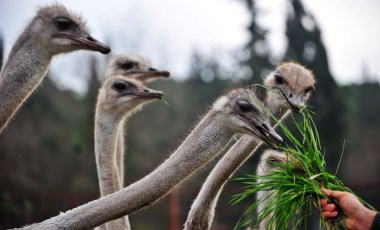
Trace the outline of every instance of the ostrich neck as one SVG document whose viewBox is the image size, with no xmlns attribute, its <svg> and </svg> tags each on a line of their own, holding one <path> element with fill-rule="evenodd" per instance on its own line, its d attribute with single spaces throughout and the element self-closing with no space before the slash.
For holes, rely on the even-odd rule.
<svg viewBox="0 0 380 230">
<path fill-rule="evenodd" d="M 207 178 L 192 205 L 186 221 L 184 225 L 184 230 L 199 229 L 210 229 L 214 215 L 216 204 L 225 184 L 247 159 L 260 147 L 263 142 L 255 137 L 247 135 L 243 135 L 227 152 L 215 166 Z M 267 96 L 265 103 L 271 113 L 277 118 L 281 120 L 288 114 L 289 109 L 283 107 L 279 108 L 271 105 Z M 271 125 L 276 126 L 274 120 Z"/>
<path fill-rule="evenodd" d="M 121 119 L 117 116 L 112 116 L 116 114 L 101 113 L 100 109 L 98 104 L 95 121 L 96 122 L 95 129 L 95 151 L 98 175 L 99 185 L 101 197 L 111 194 L 120 190 L 123 188 L 123 173 L 124 169 L 123 154 L 123 147 L 124 141 L 123 130 L 126 117 Z M 105 224 L 97 227 L 96 230 L 105 229 L 130 229 L 129 221 L 127 216 L 121 217 L 123 218 L 108 222 Z"/>
<path fill-rule="evenodd" d="M 127 117 L 120 122 L 117 138 L 116 149 L 116 160 L 118 168 L 120 188 L 123 188 L 124 186 L 124 173 L 125 169 L 124 160 L 126 154 L 125 145 L 126 134 L 125 129 L 127 121 L 126 122 Z"/>
<path fill-rule="evenodd" d="M 86 204 L 64 213 L 38 224 L 30 226 L 31 228 L 35 227 L 41 229 L 85 229 L 93 227 L 128 214 L 150 205 L 168 193 L 173 188 L 199 168 L 211 159 L 227 145 L 233 134 L 224 124 L 220 124 L 211 111 L 204 118 L 195 129 L 169 158 L 155 170 L 142 179 L 127 187 L 119 191 Z"/>
<path fill-rule="evenodd" d="M 119 126 L 120 122 L 112 116 L 108 114 L 103 114 L 99 111 L 99 107 L 97 109 L 95 120 L 95 152 L 99 183 L 100 188 L 101 196 L 105 196 L 121 189 L 119 179 L 116 155 L 115 152 L 116 152 L 118 137 Z"/>
<path fill-rule="evenodd" d="M 201 166 L 205 164 L 224 148 L 233 135 L 227 128 L 211 115 L 207 115 L 194 130 L 171 156 L 151 174 L 147 176 L 147 178 L 152 177 L 151 180 L 156 182 L 158 187 L 162 187 L 163 191 L 169 192 L 168 188 L 172 188 Z M 159 181 L 165 185 L 159 185 Z"/>
<path fill-rule="evenodd" d="M 4 66 L 0 76 L 0 132 L 1 132 L 9 120 L 27 98 L 42 80 L 46 73 L 51 60 L 52 56 L 43 52 L 44 49 L 34 39 L 28 38 L 27 34 L 25 31 L 16 42 L 11 51 L 8 59 Z"/>
<path fill-rule="evenodd" d="M 275 104 L 271 103 L 271 98 L 269 97 L 268 96 L 265 100 L 265 104 L 267 107 L 269 111 L 274 117 L 280 121 L 284 120 L 290 113 L 291 110 L 286 106 L 283 104 Z M 272 118 L 271 120 L 271 124 L 273 128 L 277 127 L 278 125 Z"/>
</svg>

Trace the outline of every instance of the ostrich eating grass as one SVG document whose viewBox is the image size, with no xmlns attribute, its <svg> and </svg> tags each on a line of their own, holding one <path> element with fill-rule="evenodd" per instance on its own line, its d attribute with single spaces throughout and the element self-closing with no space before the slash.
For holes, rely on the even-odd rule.
<svg viewBox="0 0 380 230">
<path fill-rule="evenodd" d="M 349 188 L 345 187 L 341 181 L 334 175 L 326 171 L 324 157 L 321 152 L 321 147 L 317 129 L 312 118 L 312 112 L 306 108 L 301 111 L 302 121 L 297 121 L 292 117 L 296 127 L 302 139 L 296 138 L 283 124 L 278 123 L 282 130 L 288 141 L 283 147 L 279 147 L 279 150 L 284 152 L 287 160 L 285 162 L 279 161 L 275 161 L 271 162 L 274 169 L 262 175 L 248 175 L 243 178 L 236 179 L 242 181 L 246 185 L 243 192 L 234 196 L 231 202 L 236 204 L 254 195 L 260 191 L 265 191 L 267 194 L 251 204 L 247 209 L 237 224 L 235 228 L 238 228 L 249 225 L 253 219 L 257 220 L 257 227 L 262 221 L 267 221 L 266 229 L 286 229 L 290 226 L 294 229 L 300 229 L 302 222 L 314 211 L 320 207 L 319 202 L 321 198 L 329 199 L 320 189 L 325 188 L 335 190 L 352 192 Z M 320 225 L 332 230 L 344 228 L 342 219 L 346 217 L 341 211 L 339 217 L 328 223 L 321 221 Z M 256 215 L 254 210 L 264 204 Z M 315 203 L 316 208 L 308 204 Z"/>
<path fill-rule="evenodd" d="M 216 205 L 225 185 L 232 176 L 254 153 L 262 144 L 262 141 L 254 137 L 247 135 L 243 135 L 226 153 L 217 163 L 208 176 L 192 205 L 184 225 L 184 230 L 199 229 L 207 230 L 211 228 L 215 213 Z M 314 87 L 316 81 L 314 75 L 310 70 L 299 64 L 292 62 L 283 62 L 277 66 L 275 70 L 266 77 L 264 87 L 269 89 L 266 93 L 264 101 L 270 113 L 281 120 L 285 119 L 291 110 L 297 111 L 303 108 L 311 95 L 311 91 Z"/>
<path fill-rule="evenodd" d="M 174 153 L 169 156 L 164 162 L 149 174 L 140 180 L 119 191 L 66 212 L 40 223 L 29 226 L 23 229 L 89 229 L 100 225 L 111 220 L 116 219 L 152 205 L 168 193 L 201 167 L 211 160 L 226 147 L 235 134 L 242 133 L 248 134 L 256 136 L 272 146 L 274 145 L 272 138 L 278 141 L 283 141 L 270 125 L 269 117 L 253 91 L 243 88 L 238 88 L 231 91 L 217 99 L 206 114 L 195 127 Z"/>
</svg>

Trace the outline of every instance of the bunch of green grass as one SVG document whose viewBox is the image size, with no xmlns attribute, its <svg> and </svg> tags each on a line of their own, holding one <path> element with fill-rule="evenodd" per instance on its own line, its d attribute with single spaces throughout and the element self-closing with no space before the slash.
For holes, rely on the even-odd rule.
<svg viewBox="0 0 380 230">
<path fill-rule="evenodd" d="M 272 216 L 267 223 L 266 229 L 287 229 L 290 227 L 293 229 L 300 229 L 303 221 L 306 221 L 307 217 L 320 208 L 319 201 L 322 197 L 328 199 L 321 189 L 324 188 L 335 190 L 352 192 L 349 188 L 345 187 L 339 179 L 326 171 L 324 157 L 321 151 L 321 147 L 317 129 L 312 118 L 312 112 L 308 109 L 301 110 L 302 121 L 296 121 L 292 115 L 292 118 L 301 138 L 297 139 L 284 125 L 277 121 L 284 134 L 288 138 L 288 143 L 277 149 L 286 153 L 287 163 L 274 163 L 278 170 L 274 170 L 263 176 L 249 175 L 243 178 L 237 179 L 243 182 L 245 186 L 243 192 L 233 196 L 232 203 L 236 204 L 252 196 L 259 191 L 268 191 L 268 196 L 256 201 L 249 206 L 235 227 L 237 229 L 249 225 L 255 218 L 257 221 L 257 225 L 267 217 Z M 328 223 L 329 229 L 333 230 L 338 229 L 344 229 L 342 218 L 345 218 L 343 213 L 339 212 L 339 217 Z M 266 205 L 260 213 L 255 212 L 259 204 L 267 200 Z M 320 223 L 322 228 L 328 224 L 322 221 Z"/>
</svg>

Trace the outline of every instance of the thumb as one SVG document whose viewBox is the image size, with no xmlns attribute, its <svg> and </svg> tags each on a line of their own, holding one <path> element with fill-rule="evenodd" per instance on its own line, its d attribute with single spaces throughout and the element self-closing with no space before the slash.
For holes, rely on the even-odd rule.
<svg viewBox="0 0 380 230">
<path fill-rule="evenodd" d="M 324 193 L 328 196 L 336 199 L 339 200 L 344 196 L 345 192 L 340 191 L 330 190 L 325 188 L 321 188 L 321 191 Z"/>
</svg>

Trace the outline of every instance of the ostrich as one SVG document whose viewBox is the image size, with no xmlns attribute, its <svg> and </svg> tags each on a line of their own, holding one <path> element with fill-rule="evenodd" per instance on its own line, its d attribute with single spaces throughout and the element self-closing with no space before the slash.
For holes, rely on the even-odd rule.
<svg viewBox="0 0 380 230">
<path fill-rule="evenodd" d="M 161 77 L 169 77 L 170 73 L 167 71 L 160 71 L 152 68 L 150 62 L 146 59 L 140 56 L 134 55 L 115 55 L 109 59 L 106 69 L 105 74 L 103 79 L 106 79 L 111 76 L 118 75 L 122 75 L 126 77 L 135 79 L 145 83 L 153 79 Z M 124 157 L 125 153 L 124 146 L 124 132 L 125 122 L 126 121 L 122 120 L 120 126 L 120 132 L 118 132 L 116 152 L 117 165 L 118 169 L 118 173 L 120 177 L 120 186 L 123 187 L 124 183 Z"/>
<path fill-rule="evenodd" d="M 287 163 L 287 157 L 285 153 L 274 150 L 265 150 L 260 159 L 259 163 L 257 167 L 256 175 L 261 176 L 265 175 L 274 170 L 278 170 L 280 168 L 275 166 L 275 164 Z M 264 201 L 259 204 L 258 209 L 258 213 L 262 211 L 266 204 L 268 200 L 267 198 L 271 195 L 270 191 L 260 191 L 258 192 L 257 193 L 257 200 L 261 199 L 265 197 Z M 259 229 L 261 230 L 265 230 L 267 222 L 270 220 L 271 216 L 272 215 L 268 215 L 259 225 Z"/>
<path fill-rule="evenodd" d="M 259 139 L 248 135 L 243 135 L 228 151 L 216 165 L 207 178 L 192 205 L 183 228 L 187 230 L 202 229 L 210 229 L 214 215 L 216 204 L 220 194 L 226 182 L 236 171 L 257 149 L 263 143 Z M 315 80 L 311 71 L 296 63 L 290 62 L 284 62 L 276 67 L 275 71 L 268 76 L 265 81 L 265 86 L 278 92 L 267 91 L 267 95 L 264 102 L 268 107 L 270 112 L 280 119 L 284 119 L 290 109 L 296 111 L 303 107 L 310 95 L 310 91 L 314 88 Z"/>
<path fill-rule="evenodd" d="M 170 72 L 164 71 L 159 71 L 148 66 L 148 63 L 142 59 L 138 59 L 133 56 L 118 55 L 118 56 L 111 58 L 107 65 L 107 68 L 104 85 L 99 92 L 98 105 L 96 112 L 95 131 L 96 146 L 104 146 L 104 153 L 96 151 L 96 156 L 99 180 L 100 189 L 102 197 L 117 191 L 124 187 L 124 125 L 128 117 L 134 112 L 142 107 L 142 105 L 155 99 L 160 98 L 163 94 L 147 88 L 140 79 L 146 80 L 151 78 L 164 77 L 168 77 Z M 129 224 L 128 217 L 126 216 L 118 220 L 115 220 L 106 224 L 109 227 L 101 226 L 96 229 L 130 229 Z M 115 140 L 109 140 L 114 144 L 106 143 L 104 136 L 108 130 L 117 130 L 117 132 Z M 124 97 L 120 98 L 110 93 L 110 92 L 119 90 L 120 92 L 129 91 L 133 92 L 137 90 L 138 94 L 128 94 Z M 122 64 L 133 61 L 139 67 L 134 70 L 123 68 Z M 101 122 L 114 115 L 113 113 L 122 113 L 120 117 L 112 122 L 102 124 Z M 109 106 L 112 105 L 114 110 L 100 110 L 103 105 Z M 153 94 L 155 97 L 148 97 Z M 118 109 L 123 107 L 123 111 Z M 112 71 L 108 70 L 112 67 Z M 110 85 L 112 82 L 112 88 Z M 122 99 L 122 103 L 119 101 Z"/>
<path fill-rule="evenodd" d="M 225 147 L 235 134 L 242 133 L 253 135 L 261 139 L 270 145 L 274 145 L 272 141 L 269 137 L 282 141 L 270 125 L 268 115 L 263 109 L 254 93 L 250 89 L 239 88 L 231 91 L 227 94 L 220 97 L 216 100 L 207 114 L 203 117 L 195 128 L 184 141 L 170 157 L 153 171 L 142 179 L 119 191 L 86 204 L 47 220 L 41 223 L 26 227 L 26 229 L 86 229 L 94 227 L 111 220 L 116 219 L 134 212 L 151 205 L 168 193 L 203 165 L 205 164 L 218 154 Z M 112 109 L 106 105 L 104 109 Z M 116 132 L 115 130 L 112 137 L 115 138 Z"/>
<path fill-rule="evenodd" d="M 0 132 L 2 131 L 10 119 L 26 99 L 40 83 L 46 74 L 49 65 L 53 56 L 62 53 L 83 49 L 97 51 L 106 54 L 110 52 L 110 48 L 91 37 L 82 19 L 68 11 L 63 5 L 57 4 L 40 8 L 36 15 L 29 24 L 13 46 L 8 59 L 0 75 L 0 99 L 1 103 L 0 110 Z"/>
<path fill-rule="evenodd" d="M 145 83 L 151 80 L 161 77 L 169 77 L 170 73 L 167 71 L 160 71 L 156 69 L 151 67 L 150 61 L 138 55 L 115 55 L 109 59 L 106 69 L 105 74 L 103 79 L 106 79 L 111 76 L 118 75 L 122 75 L 126 77 L 135 79 Z M 123 162 L 124 144 L 124 134 L 123 130 L 124 124 L 124 119 L 121 125 L 120 124 L 121 130 L 118 135 L 118 142 L 116 150 L 117 154 L 118 169 L 121 180 L 120 182 L 122 187 L 124 182 L 123 178 L 124 168 Z"/>
</svg>

